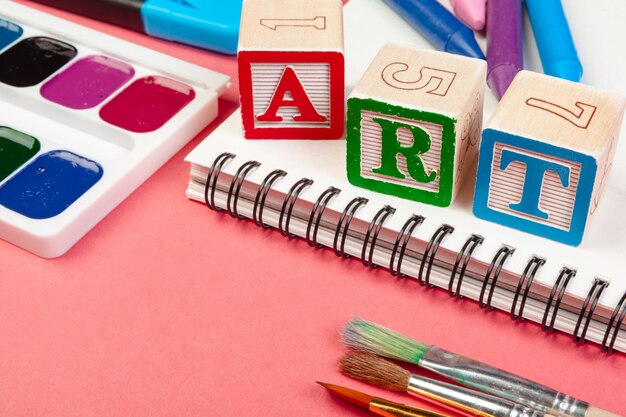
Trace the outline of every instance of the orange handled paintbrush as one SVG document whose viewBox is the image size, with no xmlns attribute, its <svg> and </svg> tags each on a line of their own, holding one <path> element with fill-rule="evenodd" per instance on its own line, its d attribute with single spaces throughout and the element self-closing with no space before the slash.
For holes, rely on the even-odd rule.
<svg viewBox="0 0 626 417">
<path fill-rule="evenodd" d="M 335 385 L 319 382 L 316 382 L 321 385 L 334 394 L 353 404 L 366 409 L 375 414 L 386 417 L 448 417 L 448 416 L 424 409 L 394 402 L 368 395 L 355 390 Z"/>
</svg>

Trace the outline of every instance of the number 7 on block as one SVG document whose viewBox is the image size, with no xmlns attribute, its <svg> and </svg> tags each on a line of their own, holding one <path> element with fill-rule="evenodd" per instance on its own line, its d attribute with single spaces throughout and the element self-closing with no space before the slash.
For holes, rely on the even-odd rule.
<svg viewBox="0 0 626 417">
<path fill-rule="evenodd" d="M 574 103 L 575 110 L 570 110 L 560 105 L 544 100 L 536 98 L 530 98 L 525 101 L 527 105 L 553 114 L 567 121 L 578 128 L 587 129 L 591 122 L 597 109 L 596 106 L 578 101 Z"/>
<path fill-rule="evenodd" d="M 603 190 L 606 176 L 614 158 L 614 139 L 618 136 L 624 113 L 624 98 L 596 88 L 527 71 L 521 71 L 510 86 L 484 130 L 481 141 L 473 211 L 476 216 L 484 219 L 573 246 L 581 244 L 587 226 L 588 218 L 594 212 Z"/>
</svg>

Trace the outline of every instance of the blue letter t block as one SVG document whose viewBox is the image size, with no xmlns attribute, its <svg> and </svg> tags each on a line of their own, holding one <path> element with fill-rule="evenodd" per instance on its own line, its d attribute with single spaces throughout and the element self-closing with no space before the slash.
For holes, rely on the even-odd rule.
<svg viewBox="0 0 626 417">
<path fill-rule="evenodd" d="M 481 144 L 473 213 L 478 217 L 520 230 L 571 245 L 579 245 L 582 240 L 587 220 L 596 173 L 596 160 L 590 156 L 565 148 L 496 130 L 486 129 L 483 133 L 483 139 Z"/>
</svg>

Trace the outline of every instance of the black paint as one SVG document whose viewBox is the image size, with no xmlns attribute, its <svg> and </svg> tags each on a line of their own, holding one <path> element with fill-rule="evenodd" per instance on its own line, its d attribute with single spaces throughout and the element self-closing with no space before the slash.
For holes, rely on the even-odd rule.
<svg viewBox="0 0 626 417">
<path fill-rule="evenodd" d="M 44 37 L 32 37 L 21 41 L 0 54 L 0 82 L 17 87 L 27 87 L 39 84 L 74 58 L 78 51 L 71 45 L 55 39 Z"/>
</svg>

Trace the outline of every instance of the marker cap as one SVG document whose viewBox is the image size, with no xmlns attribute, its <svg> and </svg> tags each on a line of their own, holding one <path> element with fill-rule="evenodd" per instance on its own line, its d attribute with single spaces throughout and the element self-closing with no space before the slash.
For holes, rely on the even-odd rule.
<svg viewBox="0 0 626 417">
<path fill-rule="evenodd" d="M 242 0 L 188 0 L 184 1 L 164 0 L 146 0 L 142 8 L 142 14 L 145 32 L 150 35 L 164 39 L 187 44 L 228 54 L 236 54 L 237 48 Z"/>
</svg>

